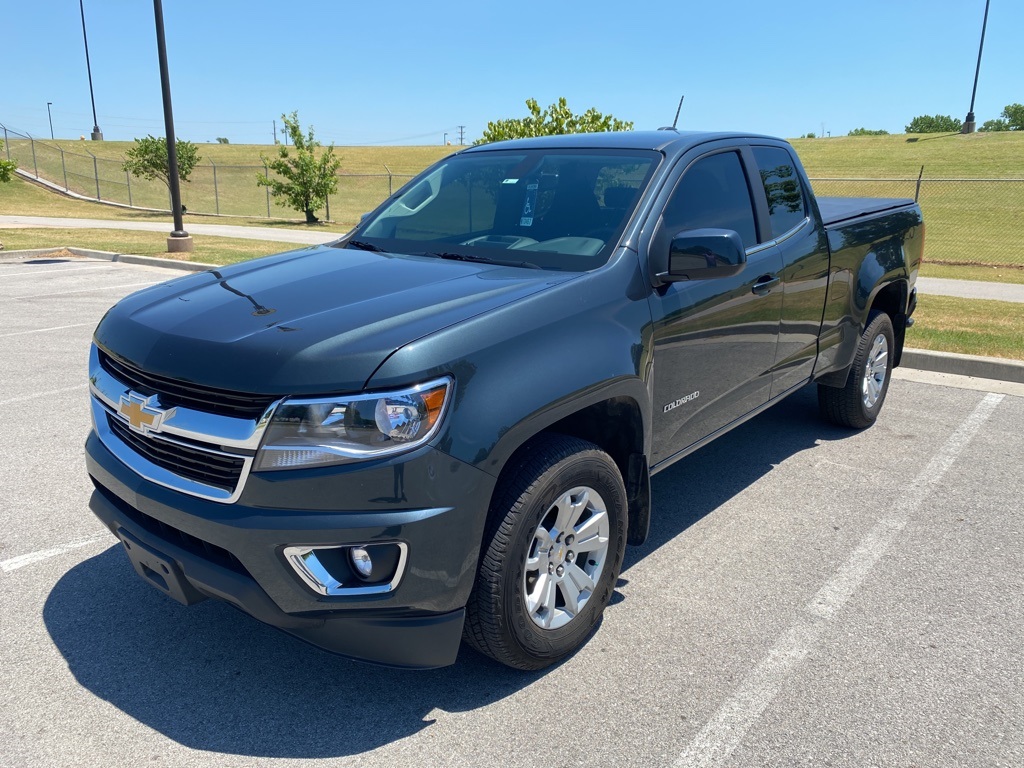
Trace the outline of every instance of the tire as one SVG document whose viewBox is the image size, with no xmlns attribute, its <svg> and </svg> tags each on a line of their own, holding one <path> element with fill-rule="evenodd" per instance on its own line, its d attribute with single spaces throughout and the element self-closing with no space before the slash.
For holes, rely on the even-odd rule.
<svg viewBox="0 0 1024 768">
<path fill-rule="evenodd" d="M 818 395 L 819 409 L 823 418 L 838 425 L 855 429 L 862 429 L 872 425 L 876 420 L 884 403 L 891 377 L 895 348 L 893 327 L 889 315 L 878 311 L 872 311 L 867 326 L 861 336 L 853 365 L 844 388 L 830 387 L 818 384 Z"/>
<path fill-rule="evenodd" d="M 614 461 L 593 443 L 562 435 L 541 435 L 521 452 L 496 490 L 475 584 L 468 603 L 464 636 L 470 646 L 504 665 L 523 670 L 540 670 L 570 655 L 587 640 L 612 596 L 622 563 L 626 534 L 626 493 L 621 475 Z"/>
</svg>

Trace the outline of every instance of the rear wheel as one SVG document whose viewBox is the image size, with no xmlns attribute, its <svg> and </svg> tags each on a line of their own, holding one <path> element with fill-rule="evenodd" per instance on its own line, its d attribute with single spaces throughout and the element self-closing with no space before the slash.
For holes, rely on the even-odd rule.
<svg viewBox="0 0 1024 768">
<path fill-rule="evenodd" d="M 465 637 L 473 647 L 505 665 L 526 670 L 541 669 L 569 655 L 584 643 L 611 598 L 621 565 L 625 543 L 626 493 L 619 470 L 611 458 L 592 443 L 562 435 L 543 435 L 526 448 L 496 493 L 477 578 L 467 609 Z"/>
<path fill-rule="evenodd" d="M 861 337 L 856 356 L 845 386 L 841 388 L 818 385 L 819 410 L 824 418 L 839 425 L 858 429 L 868 427 L 874 423 L 884 403 L 891 376 L 895 348 L 893 327 L 890 317 L 885 313 L 874 311 L 870 314 L 868 324 Z"/>
</svg>

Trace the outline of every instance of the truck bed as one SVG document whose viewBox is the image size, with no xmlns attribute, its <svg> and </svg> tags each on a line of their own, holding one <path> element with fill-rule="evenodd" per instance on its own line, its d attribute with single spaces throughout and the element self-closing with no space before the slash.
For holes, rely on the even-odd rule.
<svg viewBox="0 0 1024 768">
<path fill-rule="evenodd" d="M 880 213 L 914 205 L 914 200 L 907 198 L 896 199 L 880 198 L 816 197 L 824 225 L 828 227 L 857 219 L 867 218 Z"/>
</svg>

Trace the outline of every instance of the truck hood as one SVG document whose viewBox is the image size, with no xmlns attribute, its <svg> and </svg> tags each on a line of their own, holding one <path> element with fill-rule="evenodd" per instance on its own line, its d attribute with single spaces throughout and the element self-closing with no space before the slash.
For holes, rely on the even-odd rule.
<svg viewBox="0 0 1024 768">
<path fill-rule="evenodd" d="M 321 394 L 360 390 L 379 365 L 398 348 L 446 327 L 571 279 L 573 274 L 320 246 L 175 279 L 130 295 L 112 308 L 99 324 L 94 337 L 100 348 L 149 372 L 214 387 L 261 394 Z"/>
</svg>

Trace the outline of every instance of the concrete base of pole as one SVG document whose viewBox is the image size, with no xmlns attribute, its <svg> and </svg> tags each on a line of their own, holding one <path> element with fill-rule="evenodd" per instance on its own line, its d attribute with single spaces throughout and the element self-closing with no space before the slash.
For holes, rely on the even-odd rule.
<svg viewBox="0 0 1024 768">
<path fill-rule="evenodd" d="M 975 132 L 976 128 L 976 121 L 969 121 L 964 123 L 961 132 L 963 134 L 970 134 Z"/>
<path fill-rule="evenodd" d="M 102 131 L 97 130 L 92 132 L 91 133 L 91 140 L 96 141 L 102 141 L 104 140 Z"/>
<path fill-rule="evenodd" d="M 194 243 L 191 236 L 183 237 L 167 237 L 167 247 L 168 253 L 189 253 L 194 252 Z"/>
</svg>

